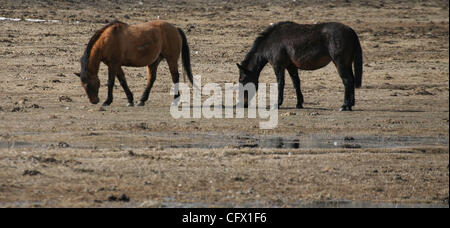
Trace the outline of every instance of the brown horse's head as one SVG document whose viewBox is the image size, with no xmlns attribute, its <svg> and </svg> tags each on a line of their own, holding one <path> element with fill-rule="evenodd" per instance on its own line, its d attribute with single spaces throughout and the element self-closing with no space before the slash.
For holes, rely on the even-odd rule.
<svg viewBox="0 0 450 228">
<path fill-rule="evenodd" d="M 87 45 L 84 53 L 80 60 L 81 66 L 81 73 L 74 73 L 81 79 L 81 83 L 91 103 L 95 104 L 99 103 L 99 99 L 98 95 L 100 83 L 98 76 L 99 66 L 100 62 L 99 58 L 90 58 L 90 56 L 98 56 L 97 53 L 91 53 L 96 43 L 100 38 L 105 30 L 109 27 L 113 25 L 122 22 L 114 21 L 99 30 L 95 32 L 95 33 L 90 39 Z"/>
<path fill-rule="evenodd" d="M 93 104 L 95 104 L 99 103 L 99 99 L 100 101 L 98 94 L 99 92 L 100 82 L 97 77 L 97 79 L 95 80 L 89 80 L 86 82 L 82 82 L 82 85 L 85 90 L 90 102 Z"/>
<path fill-rule="evenodd" d="M 99 103 L 99 98 L 98 94 L 99 92 L 100 82 L 98 78 L 98 76 L 87 76 L 88 72 L 83 72 L 85 73 L 77 73 L 75 74 L 81 78 L 81 83 L 89 99 L 89 101 L 93 104 L 95 104 Z"/>
<path fill-rule="evenodd" d="M 100 36 L 102 31 L 97 31 L 93 37 L 90 40 L 83 55 L 80 60 L 81 66 L 81 73 L 74 73 L 81 79 L 81 83 L 89 99 L 92 104 L 96 104 L 99 102 L 98 91 L 99 93 L 100 82 L 98 76 L 99 63 L 90 63 L 91 59 L 90 60 L 91 50 L 95 43 Z"/>
</svg>

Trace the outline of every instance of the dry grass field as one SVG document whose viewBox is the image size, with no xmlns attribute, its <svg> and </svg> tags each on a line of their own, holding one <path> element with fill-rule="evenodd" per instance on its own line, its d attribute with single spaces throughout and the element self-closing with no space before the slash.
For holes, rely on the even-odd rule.
<svg viewBox="0 0 450 228">
<path fill-rule="evenodd" d="M 448 1 L 396 1 L 390 0 L 376 1 L 348 0 L 324 1 L 176 0 L 106 1 L 60 0 L 56 1 L 0 0 L 0 174 L 0 207 L 322 207 L 448 207 L 449 187 L 449 26 Z M 353 112 L 337 112 L 343 101 L 344 87 L 333 63 L 317 71 L 300 71 L 305 109 L 295 109 L 296 99 L 292 83 L 287 76 L 284 103 L 280 110 L 278 128 L 262 131 L 258 126 L 261 119 L 173 119 L 169 112 L 172 97 L 169 93 L 172 83 L 166 62 L 162 62 L 149 100 L 145 107 L 126 107 L 127 100 L 120 85 L 116 83 L 114 102 L 108 108 L 90 104 L 78 78 L 72 74 L 80 70 L 79 60 L 93 32 L 115 19 L 132 24 L 159 19 L 168 20 L 185 31 L 190 46 L 193 73 L 202 76 L 202 83 L 214 82 L 221 84 L 238 81 L 237 63 L 241 62 L 259 33 L 272 23 L 288 20 L 307 24 L 335 21 L 350 25 L 358 34 L 363 48 L 364 62 L 363 87 L 356 90 L 356 105 Z M 125 67 L 125 72 L 129 86 L 137 99 L 145 87 L 146 69 Z M 104 64 L 98 73 L 101 80 L 100 100 L 106 99 L 107 70 Z M 262 71 L 261 82 L 272 83 L 276 81 L 272 68 L 268 66 Z"/>
</svg>

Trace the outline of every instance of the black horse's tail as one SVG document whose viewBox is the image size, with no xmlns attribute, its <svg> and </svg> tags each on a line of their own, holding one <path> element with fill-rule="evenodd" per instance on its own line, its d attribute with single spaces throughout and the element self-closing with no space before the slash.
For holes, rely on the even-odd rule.
<svg viewBox="0 0 450 228">
<path fill-rule="evenodd" d="M 355 37 L 356 37 L 355 41 L 356 43 L 356 47 L 354 55 L 354 74 L 355 78 L 354 83 L 355 88 L 361 88 L 362 84 L 363 65 L 363 61 L 362 50 L 360 42 L 358 37 L 356 33 L 355 32 Z"/>
<path fill-rule="evenodd" d="M 191 68 L 190 57 L 190 51 L 185 33 L 179 28 L 178 27 L 178 31 L 181 36 L 182 40 L 182 54 L 181 52 L 182 57 L 182 61 L 184 69 L 186 73 L 191 84 L 193 84 L 193 77 Z"/>
</svg>

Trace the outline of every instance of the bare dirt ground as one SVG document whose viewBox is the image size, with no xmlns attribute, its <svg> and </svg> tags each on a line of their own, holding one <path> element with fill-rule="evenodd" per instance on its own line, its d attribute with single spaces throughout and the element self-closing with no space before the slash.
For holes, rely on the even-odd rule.
<svg viewBox="0 0 450 228">
<path fill-rule="evenodd" d="M 314 206 L 448 206 L 449 188 L 449 24 L 448 1 L 249 1 L 243 0 L 217 1 L 146 1 L 18 1 L 0 0 L 0 17 L 20 20 L 0 20 L 0 159 L 0 207 L 291 207 Z M 337 112 L 343 101 L 343 86 L 333 64 L 316 71 L 300 71 L 305 100 L 305 109 L 294 109 L 296 100 L 291 81 L 286 79 L 285 102 L 279 112 L 279 126 L 272 130 L 259 130 L 259 119 L 173 119 L 169 114 L 171 78 L 165 61 L 158 70 L 158 78 L 145 107 L 126 107 L 126 96 L 117 84 L 113 105 L 103 109 L 89 103 L 78 79 L 72 74 L 80 69 L 79 60 L 89 39 L 94 32 L 116 18 L 129 24 L 162 19 L 177 25 L 186 32 L 191 49 L 193 73 L 202 76 L 202 82 L 237 82 L 238 72 L 235 63 L 241 62 L 257 35 L 271 23 L 288 20 L 303 23 L 337 21 L 351 26 L 359 34 L 364 54 L 363 88 L 356 90 L 356 105 L 353 112 Z M 131 89 L 138 99 L 144 89 L 146 70 L 142 68 L 124 68 Z M 261 75 L 262 82 L 276 82 L 272 69 L 268 65 Z M 102 84 L 100 95 L 102 102 L 106 97 L 106 70 L 103 65 L 100 72 Z M 58 20 L 43 22 L 33 22 L 24 19 Z"/>
</svg>

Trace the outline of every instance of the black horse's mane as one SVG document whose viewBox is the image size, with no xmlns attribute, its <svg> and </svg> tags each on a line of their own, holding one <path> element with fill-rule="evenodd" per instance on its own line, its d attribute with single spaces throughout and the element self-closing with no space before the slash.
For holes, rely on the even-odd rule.
<svg viewBox="0 0 450 228">
<path fill-rule="evenodd" d="M 84 53 L 80 60 L 81 64 L 81 79 L 84 83 L 86 81 L 86 77 L 88 68 L 89 58 L 91 51 L 91 50 L 96 42 L 107 28 L 113 25 L 118 24 L 124 24 L 124 23 L 117 20 L 114 20 L 100 29 L 95 32 L 95 33 L 90 39 L 88 43 Z"/>
<path fill-rule="evenodd" d="M 246 56 L 241 65 L 246 66 L 247 66 L 251 58 L 255 53 L 262 42 L 273 32 L 275 28 L 279 27 L 281 25 L 285 24 L 294 23 L 290 21 L 282 21 L 284 22 L 280 22 L 273 24 L 268 27 L 262 32 L 261 32 L 255 40 L 251 49 Z"/>
</svg>

